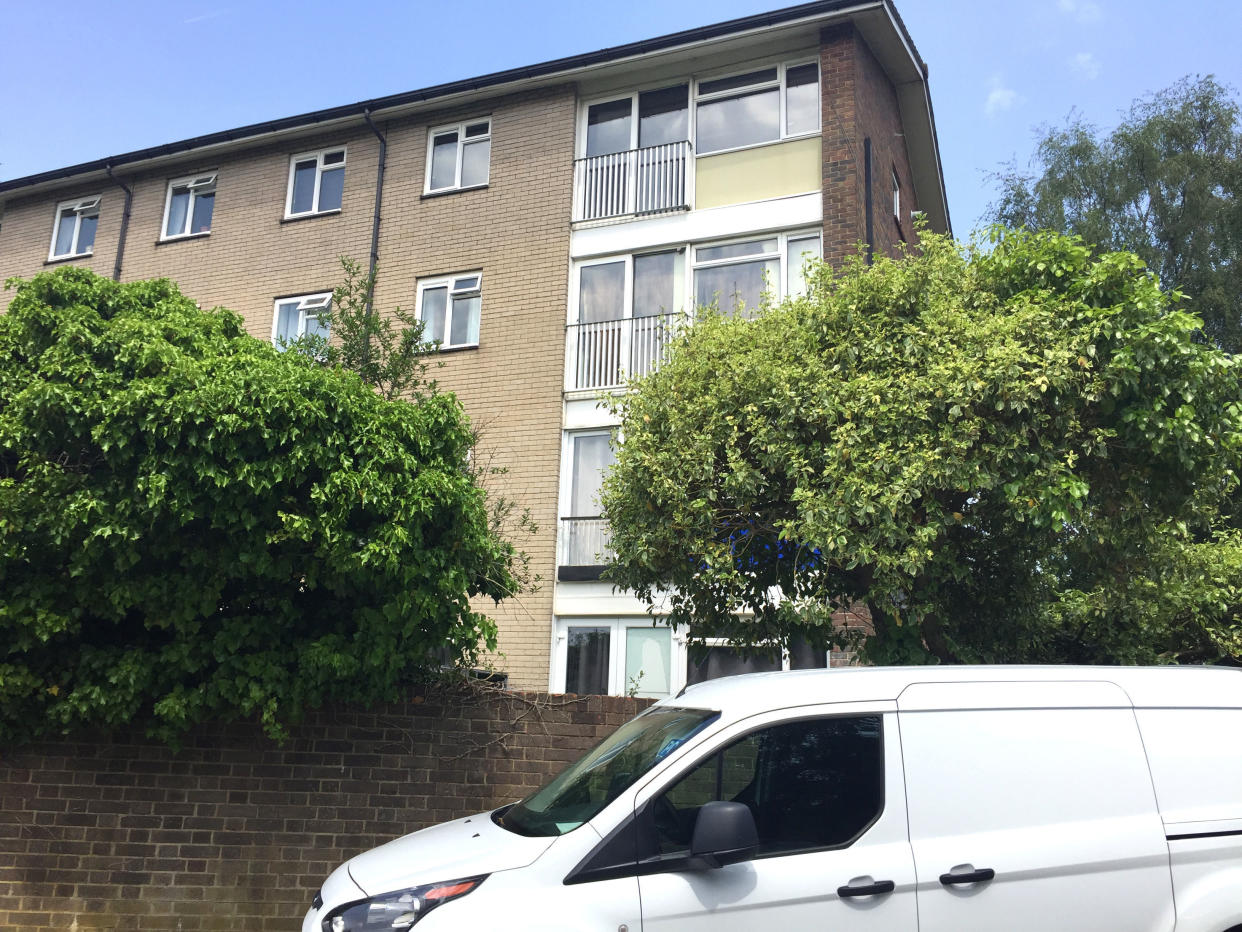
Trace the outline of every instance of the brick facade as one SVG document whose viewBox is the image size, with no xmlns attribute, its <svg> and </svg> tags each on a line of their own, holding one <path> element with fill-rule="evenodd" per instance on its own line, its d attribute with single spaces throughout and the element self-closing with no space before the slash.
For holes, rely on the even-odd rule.
<svg viewBox="0 0 1242 932">
<path fill-rule="evenodd" d="M 865 241 L 867 228 L 865 152 L 867 139 L 871 144 L 872 178 L 872 243 L 875 252 L 894 256 L 901 241 L 914 238 L 908 212 L 918 209 L 895 88 L 853 25 L 848 23 L 824 29 L 821 34 L 821 98 L 823 145 L 823 189 L 824 259 L 835 265 L 857 252 L 858 244 Z M 892 210 L 891 173 L 898 174 L 905 216 L 900 224 L 894 221 Z"/>
<path fill-rule="evenodd" d="M 199 728 L 177 753 L 132 733 L 45 743 L 0 757 L 0 928 L 36 932 L 79 929 L 250 932 L 297 929 L 318 885 L 344 860 L 408 832 L 519 799 L 650 703 L 641 699 L 482 692 L 422 702 L 417 700 L 371 711 L 341 709 L 317 713 L 292 731 L 283 746 L 264 738 L 254 727 Z"/>
</svg>

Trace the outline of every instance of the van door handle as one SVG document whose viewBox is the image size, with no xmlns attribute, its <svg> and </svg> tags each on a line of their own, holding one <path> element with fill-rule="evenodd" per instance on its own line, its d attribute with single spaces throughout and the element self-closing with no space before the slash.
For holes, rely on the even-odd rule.
<svg viewBox="0 0 1242 932">
<path fill-rule="evenodd" d="M 838 896 L 842 898 L 869 896 L 885 894 L 893 892 L 896 884 L 891 879 L 864 884 L 839 886 L 837 890 Z"/>
<path fill-rule="evenodd" d="M 947 886 L 969 884 L 991 881 L 995 876 L 995 871 L 989 868 L 971 870 L 958 873 L 947 873 L 940 875 L 939 880 L 941 884 Z"/>
</svg>

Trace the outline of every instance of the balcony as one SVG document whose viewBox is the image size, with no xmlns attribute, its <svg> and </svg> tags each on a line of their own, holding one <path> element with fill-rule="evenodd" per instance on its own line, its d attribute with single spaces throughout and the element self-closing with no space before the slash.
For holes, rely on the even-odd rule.
<svg viewBox="0 0 1242 932">
<path fill-rule="evenodd" d="M 611 558 L 611 534 L 608 522 L 600 517 L 571 517 L 560 519 L 558 566 L 558 579 L 562 581 L 582 581 L 599 579 L 603 568 Z"/>
<path fill-rule="evenodd" d="M 570 325 L 568 331 L 566 391 L 621 388 L 629 378 L 647 375 L 658 368 L 663 359 L 667 344 L 683 325 L 685 314 L 660 314 Z"/>
<path fill-rule="evenodd" d="M 577 159 L 574 164 L 574 201 L 572 218 L 575 222 L 689 209 L 693 151 L 689 140 Z"/>
</svg>

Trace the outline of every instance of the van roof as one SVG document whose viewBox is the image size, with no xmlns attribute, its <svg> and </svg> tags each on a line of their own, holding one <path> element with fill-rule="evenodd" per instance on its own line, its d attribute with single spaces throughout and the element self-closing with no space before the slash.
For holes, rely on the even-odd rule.
<svg viewBox="0 0 1242 932">
<path fill-rule="evenodd" d="M 746 714 L 765 710 L 835 702 L 895 701 L 906 688 L 915 683 L 1032 682 L 1110 682 L 1124 690 L 1135 707 L 1242 708 L 1242 668 L 1191 666 L 1124 667 L 1093 666 L 955 666 L 859 667 L 738 675 L 689 686 L 678 696 L 663 700 L 661 704 L 729 710 L 731 714 Z"/>
</svg>

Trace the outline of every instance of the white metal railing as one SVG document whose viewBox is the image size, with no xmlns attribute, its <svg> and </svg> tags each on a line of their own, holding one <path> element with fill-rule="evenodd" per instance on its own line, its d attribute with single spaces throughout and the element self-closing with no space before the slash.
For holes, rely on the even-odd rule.
<svg viewBox="0 0 1242 932">
<path fill-rule="evenodd" d="M 601 565 L 609 561 L 612 555 L 610 526 L 604 518 L 596 517 L 571 517 L 560 519 L 560 549 L 558 565 L 565 566 L 590 566 Z"/>
<path fill-rule="evenodd" d="M 668 344 L 684 320 L 683 314 L 659 314 L 623 319 L 569 325 L 566 359 L 569 366 L 566 383 L 567 390 L 616 388 L 624 384 L 627 378 L 646 375 L 659 367 Z"/>
<path fill-rule="evenodd" d="M 692 148 L 689 140 L 584 158 L 575 160 L 573 221 L 592 220 L 634 214 L 654 213 L 688 208 Z"/>
</svg>

